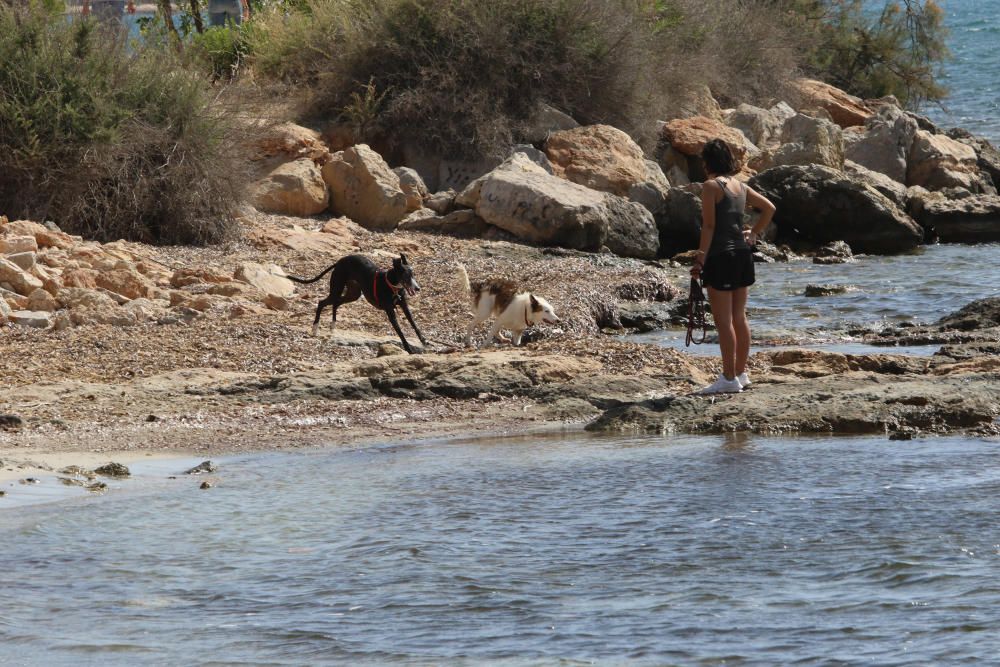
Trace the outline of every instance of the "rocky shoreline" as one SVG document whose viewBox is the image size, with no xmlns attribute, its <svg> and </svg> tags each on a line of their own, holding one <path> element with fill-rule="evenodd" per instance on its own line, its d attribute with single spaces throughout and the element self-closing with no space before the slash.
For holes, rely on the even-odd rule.
<svg viewBox="0 0 1000 667">
<path fill-rule="evenodd" d="M 551 113 L 536 145 L 520 146 L 505 162 L 475 165 L 438 160 L 392 170 L 380 155 L 341 136 L 285 124 L 256 140 L 259 178 L 241 218 L 242 237 L 218 248 L 160 247 L 122 241 L 102 244 L 66 234 L 52 223 L 0 220 L 0 465 L 10 473 L 36 453 L 166 452 L 202 455 L 562 426 L 602 431 L 653 432 L 869 433 L 901 438 L 944 433 L 998 434 L 1000 328 L 994 301 L 982 301 L 934 324 L 863 333 L 872 345 L 930 344 L 943 346 L 932 358 L 791 351 L 761 351 L 751 359 L 753 390 L 722 399 L 691 396 L 717 373 L 714 359 L 624 341 L 610 334 L 676 325 L 688 278 L 685 264 L 698 232 L 699 145 L 712 136 L 728 137 L 746 162 L 743 177 L 777 201 L 780 213 L 757 261 L 788 261 L 803 252 L 818 263 L 851 262 L 852 252 L 898 253 L 934 239 L 975 242 L 1000 239 L 994 180 L 1000 172 L 1000 158 L 988 142 L 953 131 L 944 133 L 889 101 L 853 101 L 813 86 L 800 105 L 722 110 L 708 97 L 699 116 L 665 122 L 656 160 L 649 160 L 627 135 L 607 126 L 576 127 L 572 120 Z M 383 265 L 405 252 L 423 288 L 411 307 L 431 345 L 419 355 L 404 355 L 383 314 L 361 303 L 343 307 L 337 331 L 308 335 L 316 302 L 325 292 L 324 283 L 298 288 L 283 275 L 313 276 L 350 252 L 363 252 Z M 526 346 L 466 350 L 461 345 L 470 306 L 455 277 L 458 261 L 473 275 L 510 278 L 552 302 L 562 320 L 558 326 L 530 330 Z"/>
</svg>

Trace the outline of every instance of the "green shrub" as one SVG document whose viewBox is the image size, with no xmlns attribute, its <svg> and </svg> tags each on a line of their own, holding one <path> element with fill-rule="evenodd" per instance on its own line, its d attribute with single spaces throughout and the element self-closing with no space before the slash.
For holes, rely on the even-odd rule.
<svg viewBox="0 0 1000 667">
<path fill-rule="evenodd" d="M 128 50 L 121 32 L 105 30 L 90 20 L 67 21 L 32 9 L 16 9 L 0 3 L 0 152 L 4 157 L 4 169 L 0 171 L 0 210 L 10 216 L 54 220 L 67 231 L 102 240 L 124 238 L 160 243 L 219 242 L 234 230 L 231 212 L 239 200 L 241 180 L 231 149 L 231 129 L 199 77 L 182 68 L 168 51 Z"/>
<path fill-rule="evenodd" d="M 915 107 L 925 101 L 942 99 L 948 92 L 940 83 L 942 65 L 950 55 L 945 42 L 947 35 L 942 8 L 933 0 L 893 0 L 885 2 L 880 11 L 871 11 L 871 3 L 864 3 L 859 0 L 799 0 L 796 4 L 804 30 L 812 35 L 805 66 L 814 75 L 863 98 L 873 98 L 893 94 L 908 106 Z"/>
</svg>

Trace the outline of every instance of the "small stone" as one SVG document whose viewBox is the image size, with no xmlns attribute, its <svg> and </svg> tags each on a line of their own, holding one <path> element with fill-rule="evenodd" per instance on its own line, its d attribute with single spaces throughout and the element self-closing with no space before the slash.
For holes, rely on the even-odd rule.
<svg viewBox="0 0 1000 667">
<path fill-rule="evenodd" d="M 807 297 L 816 297 L 827 296 L 846 293 L 849 289 L 845 286 L 839 285 L 807 285 L 803 294 Z"/>
<path fill-rule="evenodd" d="M 186 471 L 185 474 L 192 475 L 196 475 L 204 473 L 210 473 L 218 471 L 218 467 L 209 460 L 208 459 Z"/>
<path fill-rule="evenodd" d="M 108 488 L 107 484 L 103 482 L 96 482 L 91 484 L 86 487 L 87 490 L 93 493 L 101 493 L 105 492 Z"/>
<path fill-rule="evenodd" d="M 199 488 L 203 490 L 209 489 L 213 487 L 212 483 L 208 481 L 203 481 Z"/>
<path fill-rule="evenodd" d="M 30 485 L 39 484 L 41 480 L 32 477 L 24 478 L 18 481 L 23 485 Z"/>
<path fill-rule="evenodd" d="M 122 464 L 113 462 L 95 469 L 94 472 L 103 476 L 115 478 L 126 478 L 130 476 L 130 472 L 128 468 Z"/>
<path fill-rule="evenodd" d="M 160 418 L 156 415 L 155 414 L 151 414 L 146 417 L 145 421 L 149 423 L 159 421 Z"/>
<path fill-rule="evenodd" d="M 914 432 L 911 430 L 897 430 L 890 433 L 889 438 L 891 440 L 912 440 L 914 436 Z"/>
<path fill-rule="evenodd" d="M 391 356 L 405 354 L 405 352 L 397 345 L 389 343 L 384 343 L 379 345 L 376 356 L 378 357 Z"/>
<path fill-rule="evenodd" d="M 23 425 L 23 421 L 19 416 L 11 414 L 0 414 L 0 428 L 5 429 L 12 429 L 21 428 Z"/>
</svg>

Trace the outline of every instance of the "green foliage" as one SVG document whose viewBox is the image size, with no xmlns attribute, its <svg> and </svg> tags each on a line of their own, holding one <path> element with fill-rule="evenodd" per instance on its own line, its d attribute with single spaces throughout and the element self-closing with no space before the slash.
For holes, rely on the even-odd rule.
<svg viewBox="0 0 1000 667">
<path fill-rule="evenodd" d="M 237 25 L 209 27 L 202 33 L 193 36 L 193 45 L 196 53 L 206 65 L 210 72 L 213 80 L 220 79 L 235 79 L 248 54 L 248 47 L 243 28 Z"/>
<path fill-rule="evenodd" d="M 893 0 L 886 2 L 880 12 L 866 12 L 861 0 L 812 0 L 798 3 L 800 14 L 813 22 L 808 27 L 815 35 L 815 47 L 810 51 L 807 64 L 815 75 L 861 97 L 878 97 L 893 94 L 908 106 L 916 106 L 927 100 L 939 100 L 948 93 L 940 83 L 941 65 L 949 57 L 943 11 L 934 0 Z"/>
<path fill-rule="evenodd" d="M 0 5 L 0 154 L 4 154 L 4 168 L 0 173 L 0 210 L 9 215 L 54 220 L 68 231 L 104 240 L 125 238 L 155 242 L 208 242 L 220 240 L 233 229 L 230 212 L 240 193 L 233 164 L 227 161 L 227 125 L 215 110 L 200 78 L 181 67 L 169 52 L 127 49 L 121 32 L 105 29 L 91 20 L 70 21 L 43 12 Z"/>
</svg>

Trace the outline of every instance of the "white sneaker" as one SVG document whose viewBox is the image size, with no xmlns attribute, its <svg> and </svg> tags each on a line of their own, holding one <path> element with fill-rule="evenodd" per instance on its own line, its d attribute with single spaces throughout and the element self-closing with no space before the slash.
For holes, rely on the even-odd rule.
<svg viewBox="0 0 1000 667">
<path fill-rule="evenodd" d="M 742 391 L 742 387 L 738 379 L 735 378 L 731 380 L 726 379 L 724 375 L 720 375 L 717 380 L 707 387 L 704 388 L 697 393 L 700 395 L 707 395 L 725 393 L 738 393 Z"/>
<path fill-rule="evenodd" d="M 748 376 L 745 370 L 743 373 L 739 374 L 736 378 L 739 382 L 742 388 L 744 389 L 751 385 L 752 383 Z"/>
</svg>

